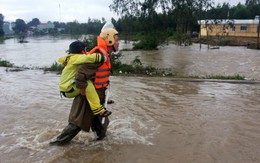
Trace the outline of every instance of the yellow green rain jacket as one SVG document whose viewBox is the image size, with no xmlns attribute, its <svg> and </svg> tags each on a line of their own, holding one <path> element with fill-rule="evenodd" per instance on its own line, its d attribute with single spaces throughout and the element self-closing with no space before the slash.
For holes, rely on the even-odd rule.
<svg viewBox="0 0 260 163">
<path fill-rule="evenodd" d="M 91 54 L 87 54 L 89 55 L 81 54 L 69 54 L 65 56 L 58 59 L 58 62 L 65 65 L 60 78 L 59 89 L 62 92 L 67 92 L 71 90 L 73 86 L 74 82 L 74 78 L 77 72 L 79 63 L 80 64 L 89 63 L 101 63 L 105 61 L 105 57 L 102 54 L 98 53 L 95 53 Z"/>
</svg>

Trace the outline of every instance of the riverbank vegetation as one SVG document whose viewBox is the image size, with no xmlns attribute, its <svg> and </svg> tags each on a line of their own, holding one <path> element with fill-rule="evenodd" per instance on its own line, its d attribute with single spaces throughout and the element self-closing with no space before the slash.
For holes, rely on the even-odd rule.
<svg viewBox="0 0 260 163">
<path fill-rule="evenodd" d="M 256 49 L 258 48 L 257 45 L 255 38 L 251 38 L 233 37 L 223 37 L 221 38 L 217 37 L 213 37 L 211 36 L 207 38 L 200 38 L 202 39 L 196 38 L 192 38 L 192 42 L 196 43 L 200 43 L 205 44 L 209 46 L 246 46 L 248 48 L 252 49 Z"/>
<path fill-rule="evenodd" d="M 245 80 L 245 77 L 238 74 L 231 76 L 218 75 L 198 76 L 191 76 L 183 74 L 180 74 L 176 72 L 170 68 L 156 68 L 152 66 L 144 66 L 142 62 L 140 61 L 139 57 L 137 57 L 133 60 L 131 64 L 125 64 L 121 63 L 120 59 L 121 55 L 120 53 L 116 54 L 115 54 L 111 57 L 113 57 L 112 75 L 117 76 L 136 76 L 157 77 L 169 77 L 176 78 L 197 79 L 209 79 L 230 80 Z M 32 69 L 37 69 L 42 70 L 46 73 L 49 72 L 53 72 L 60 75 L 64 67 L 63 65 L 56 62 L 55 62 L 49 67 L 45 67 L 41 68 L 37 67 Z M 6 71 L 21 71 L 26 70 L 31 68 L 23 67 L 19 67 L 8 61 L 0 59 L 0 67 L 7 67 Z"/>
<path fill-rule="evenodd" d="M 208 75 L 205 77 L 199 77 L 202 79 L 214 79 L 229 80 L 245 80 L 245 77 L 238 74 L 234 75 L 231 76 L 231 75 L 226 76 L 222 75 Z"/>
<path fill-rule="evenodd" d="M 49 71 L 52 72 L 56 72 L 57 74 L 61 74 L 62 71 L 64 67 L 63 64 L 60 64 L 56 62 L 54 62 L 50 67 L 46 67 L 42 68 L 45 72 Z"/>
<path fill-rule="evenodd" d="M 4 60 L 3 61 L 0 57 L 0 67 L 14 67 L 14 64 L 8 61 Z"/>
</svg>

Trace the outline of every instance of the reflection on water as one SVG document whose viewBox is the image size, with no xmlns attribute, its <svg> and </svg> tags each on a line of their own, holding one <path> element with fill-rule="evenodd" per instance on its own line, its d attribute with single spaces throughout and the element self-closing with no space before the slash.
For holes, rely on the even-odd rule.
<svg viewBox="0 0 260 163">
<path fill-rule="evenodd" d="M 98 142 L 94 141 L 95 137 L 93 133 L 80 132 L 68 146 L 59 147 L 55 146 L 49 146 L 49 141 L 57 136 L 67 124 L 67 120 L 72 100 L 60 97 L 58 90 L 59 75 L 49 73 L 45 74 L 39 70 L 29 70 L 18 72 L 12 72 L 0 67 L 0 156 L 1 162 L 112 162 L 118 163 L 125 162 L 155 163 L 160 162 L 198 162 L 202 163 L 215 162 L 234 162 L 238 163 L 251 162 L 260 162 L 260 127 L 260 109 L 260 89 L 259 84 L 239 84 L 219 82 L 191 82 L 177 81 L 170 78 L 120 77 L 111 77 L 111 98 L 116 102 L 108 106 L 113 112 L 110 118 L 111 122 L 108 130 L 108 134 L 104 141 Z M 139 55 L 142 62 L 163 67 L 170 67 L 179 71 L 193 74 L 200 73 L 217 73 L 219 69 L 227 73 L 243 72 L 249 77 L 259 77 L 259 73 L 254 71 L 259 69 L 259 58 L 258 51 L 249 50 L 242 47 L 235 48 L 225 47 L 218 50 L 197 49 L 196 45 L 189 47 L 177 47 L 171 45 L 158 51 L 146 52 L 124 52 L 123 62 L 128 62 L 134 59 L 134 55 Z M 0 58 L 11 60 L 15 63 L 28 66 L 33 65 L 43 66 L 49 65 L 60 56 L 64 55 L 64 51 L 71 41 L 70 39 L 60 40 L 32 39 L 27 45 L 16 44 L 12 39 L 0 45 Z M 42 53 L 48 46 L 50 51 L 42 55 L 36 52 Z M 18 51 L 20 46 L 26 46 Z"/>
</svg>

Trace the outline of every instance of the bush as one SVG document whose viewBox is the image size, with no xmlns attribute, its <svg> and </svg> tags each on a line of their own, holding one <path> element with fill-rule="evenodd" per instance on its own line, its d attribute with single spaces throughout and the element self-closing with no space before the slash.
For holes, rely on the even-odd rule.
<svg viewBox="0 0 260 163">
<path fill-rule="evenodd" d="M 2 61 L 0 57 L 0 66 L 3 67 L 14 67 L 14 64 L 9 62 L 10 61 L 3 60 Z"/>
<path fill-rule="evenodd" d="M 222 40 L 217 44 L 220 46 L 225 46 L 229 45 L 232 41 L 233 40 Z"/>
<path fill-rule="evenodd" d="M 83 42 L 85 42 L 87 45 L 87 51 L 88 51 L 92 50 L 96 45 L 97 47 L 97 44 L 96 37 L 90 35 L 86 35 L 88 36 L 84 37 Z"/>
<path fill-rule="evenodd" d="M 64 67 L 63 65 L 56 62 L 55 62 L 51 65 L 52 66 L 48 68 L 44 68 L 44 71 L 53 71 L 59 73 L 57 74 L 61 74 L 61 73 Z"/>
<path fill-rule="evenodd" d="M 215 79 L 230 80 L 245 80 L 245 77 L 244 76 L 240 76 L 238 73 L 237 75 L 231 76 L 216 75 L 212 76 L 207 76 L 204 78 L 209 79 Z"/>
<path fill-rule="evenodd" d="M 156 50 L 158 46 L 166 42 L 167 40 L 168 35 L 169 32 L 154 31 L 152 32 L 147 32 L 149 33 L 144 32 L 140 37 L 139 41 L 133 44 L 133 48 L 134 50 L 138 49 L 147 50 Z"/>
<path fill-rule="evenodd" d="M 139 49 L 146 50 L 150 50 L 157 49 L 158 45 L 159 45 L 159 41 L 152 37 L 148 36 L 147 36 L 143 38 L 139 41 L 133 44 L 133 49 L 135 50 Z"/>
<path fill-rule="evenodd" d="M 249 44 L 247 47 L 247 48 L 252 49 L 257 49 L 257 44 Z"/>
</svg>

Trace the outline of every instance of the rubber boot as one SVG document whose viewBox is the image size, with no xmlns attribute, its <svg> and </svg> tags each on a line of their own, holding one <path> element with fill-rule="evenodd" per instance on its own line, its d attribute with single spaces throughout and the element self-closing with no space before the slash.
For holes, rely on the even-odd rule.
<svg viewBox="0 0 260 163">
<path fill-rule="evenodd" d="M 66 144 L 72 140 L 81 130 L 80 127 L 77 126 L 73 124 L 69 123 L 63 130 L 61 134 L 56 138 L 56 140 L 50 142 L 50 145 L 62 145 Z"/>
<path fill-rule="evenodd" d="M 95 115 L 93 119 L 91 128 L 94 133 L 95 131 L 98 138 L 95 140 L 103 140 L 105 138 L 108 124 L 109 124 L 109 119 L 106 117 L 102 117 L 98 115 Z M 104 124 L 102 124 L 102 118 L 105 118 L 105 120 Z"/>
</svg>

